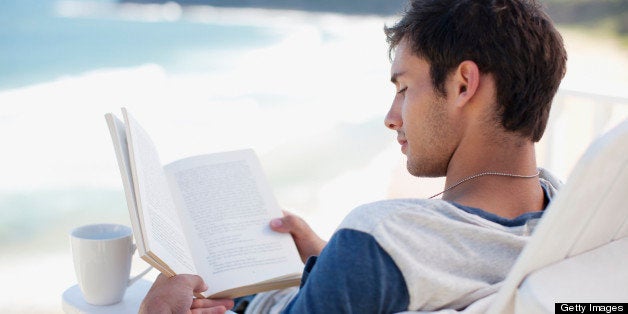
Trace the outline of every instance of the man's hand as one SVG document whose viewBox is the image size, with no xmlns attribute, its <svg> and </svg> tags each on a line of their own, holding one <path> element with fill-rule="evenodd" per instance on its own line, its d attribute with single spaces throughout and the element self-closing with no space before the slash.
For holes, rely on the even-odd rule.
<svg viewBox="0 0 628 314">
<path fill-rule="evenodd" d="M 284 233 L 290 233 L 296 245 L 301 258 L 304 264 L 309 256 L 318 256 L 326 244 L 327 242 L 318 237 L 315 233 L 303 219 L 286 211 L 283 211 L 285 217 L 274 219 L 270 222 L 271 229 L 277 232 Z"/>
<path fill-rule="evenodd" d="M 182 274 L 171 277 L 160 274 L 148 292 L 141 305 L 139 312 L 143 314 L 151 313 L 167 313 L 222 314 L 228 309 L 233 308 L 233 301 L 229 299 L 212 300 L 210 299 L 194 299 L 194 293 L 199 293 L 207 290 L 207 286 L 199 276 Z"/>
</svg>

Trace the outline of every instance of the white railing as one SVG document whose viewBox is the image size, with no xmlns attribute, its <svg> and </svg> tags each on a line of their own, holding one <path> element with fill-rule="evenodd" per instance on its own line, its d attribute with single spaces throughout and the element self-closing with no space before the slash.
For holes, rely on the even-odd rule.
<svg viewBox="0 0 628 314">
<path fill-rule="evenodd" d="M 545 135 L 537 147 L 537 156 L 539 165 L 549 169 L 563 179 L 567 179 L 572 168 L 593 140 L 606 131 L 628 118 L 628 98 L 616 97 L 561 89 L 555 99 Z"/>
</svg>

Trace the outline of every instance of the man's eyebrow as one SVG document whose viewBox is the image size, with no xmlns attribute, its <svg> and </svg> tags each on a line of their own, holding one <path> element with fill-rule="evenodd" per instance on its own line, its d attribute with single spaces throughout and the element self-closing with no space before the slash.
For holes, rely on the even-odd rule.
<svg viewBox="0 0 628 314">
<path fill-rule="evenodd" d="M 398 78 L 398 77 L 403 75 L 406 72 L 404 71 L 400 72 L 396 72 L 391 75 L 391 77 L 390 81 L 395 84 L 397 84 Z"/>
</svg>

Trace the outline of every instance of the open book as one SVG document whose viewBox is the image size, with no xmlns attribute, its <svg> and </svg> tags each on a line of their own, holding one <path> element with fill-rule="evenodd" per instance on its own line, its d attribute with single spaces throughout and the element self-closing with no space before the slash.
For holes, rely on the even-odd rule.
<svg viewBox="0 0 628 314">
<path fill-rule="evenodd" d="M 215 298 L 232 298 L 268 290 L 278 289 L 299 284 L 303 265 L 299 257 L 295 244 L 289 235 L 273 232 L 267 225 L 272 218 L 281 217 L 282 213 L 261 168 L 261 164 L 252 150 L 242 150 L 190 157 L 162 166 L 155 146 L 145 131 L 123 107 L 123 122 L 111 113 L 105 115 L 111 135 L 123 183 L 133 231 L 139 254 L 143 259 L 166 275 L 187 274 L 198 274 L 210 288 L 199 296 Z"/>
</svg>

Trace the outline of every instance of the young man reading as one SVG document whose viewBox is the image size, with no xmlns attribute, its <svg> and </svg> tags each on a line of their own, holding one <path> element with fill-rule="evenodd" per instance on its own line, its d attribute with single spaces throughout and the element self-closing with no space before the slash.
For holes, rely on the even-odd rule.
<svg viewBox="0 0 628 314">
<path fill-rule="evenodd" d="M 385 120 L 386 126 L 395 131 L 410 174 L 421 177 L 447 176 L 441 199 L 386 200 L 362 206 L 352 211 L 327 243 L 318 238 L 302 220 L 289 214 L 270 223 L 274 231 L 291 233 L 306 264 L 301 287 L 284 310 L 285 313 L 392 313 L 411 310 L 463 309 L 475 301 L 495 292 L 509 271 L 559 184 L 550 174 L 536 166 L 534 143 L 540 140 L 547 122 L 552 100 L 565 73 L 566 53 L 560 36 L 547 16 L 533 0 L 413 0 L 397 25 L 385 29 L 393 56 L 390 78 L 398 90 Z M 159 278 L 142 304 L 147 311 L 173 310 L 177 304 L 183 310 L 223 311 L 229 306 L 228 301 L 192 300 L 192 291 L 203 287 L 196 277 L 183 275 L 183 279 Z M 197 280 L 197 285 L 180 286 L 175 281 Z"/>
</svg>

